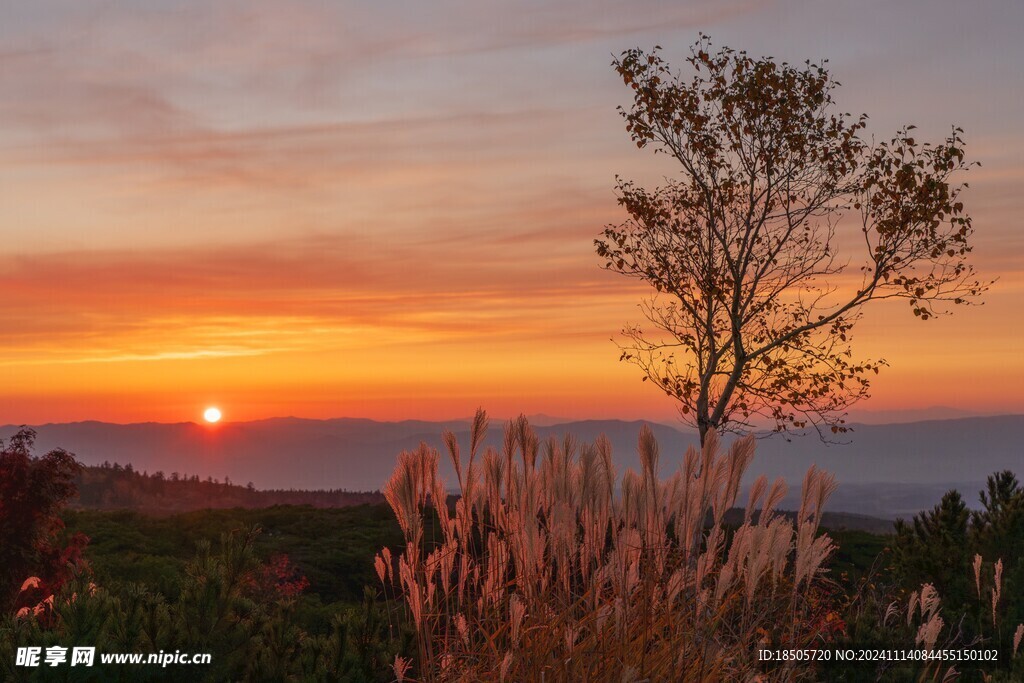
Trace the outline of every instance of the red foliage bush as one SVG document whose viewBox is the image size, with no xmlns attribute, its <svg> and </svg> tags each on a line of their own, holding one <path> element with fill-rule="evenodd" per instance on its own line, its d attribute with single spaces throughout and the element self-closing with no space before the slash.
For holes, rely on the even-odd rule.
<svg viewBox="0 0 1024 683">
<path fill-rule="evenodd" d="M 252 591 L 259 594 L 272 596 L 279 600 L 291 599 L 298 596 L 308 588 L 310 583 L 297 566 L 293 564 L 287 554 L 278 554 L 273 556 L 253 573 L 250 580 L 250 587 Z"/>
<path fill-rule="evenodd" d="M 73 455 L 62 449 L 56 449 L 38 457 L 31 454 L 36 432 L 23 427 L 5 444 L 0 440 L 0 569 L 0 609 L 7 611 L 22 605 L 38 602 L 38 598 L 55 593 L 68 577 L 70 566 L 80 561 L 82 550 L 89 540 L 85 535 L 77 534 L 69 540 L 61 539 L 63 523 L 59 515 L 61 508 L 76 492 L 74 478 L 81 468 Z M 22 593 L 22 585 L 29 576 L 39 577 L 38 586 Z"/>
</svg>

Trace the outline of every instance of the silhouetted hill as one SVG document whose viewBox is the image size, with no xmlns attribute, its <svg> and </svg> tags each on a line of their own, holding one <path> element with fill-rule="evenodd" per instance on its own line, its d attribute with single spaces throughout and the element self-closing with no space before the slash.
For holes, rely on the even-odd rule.
<svg viewBox="0 0 1024 683">
<path fill-rule="evenodd" d="M 279 418 L 217 425 L 143 423 L 124 425 L 90 422 L 38 425 L 37 449 L 63 447 L 75 453 L 85 464 L 97 465 L 106 461 L 132 464 L 135 470 L 194 473 L 202 480 L 210 476 L 255 484 L 256 489 L 322 489 L 377 490 L 388 477 L 400 451 L 416 448 L 421 441 L 439 449 L 441 431 L 448 426 L 467 444 L 469 423 L 462 421 L 439 423 L 420 421 L 385 422 L 348 418 L 325 420 Z M 982 482 L 991 472 L 1006 469 L 1024 473 L 1024 458 L 1019 435 L 1024 432 L 1024 416 L 1000 416 L 878 425 L 856 425 L 846 445 L 825 445 L 814 435 L 787 441 L 778 438 L 762 440 L 748 478 L 761 474 L 784 477 L 794 490 L 785 505 L 795 508 L 797 490 L 808 466 L 814 463 L 836 474 L 841 485 L 828 509 L 884 517 L 905 516 L 935 504 L 947 488 L 959 488 L 969 503 L 975 504 Z M 612 442 L 617 466 L 639 468 L 635 448 L 641 421 L 591 420 L 535 427 L 541 439 L 570 433 L 587 442 L 604 433 Z M 661 446 L 661 474 L 676 468 L 687 446 L 697 443 L 696 435 L 661 424 L 651 424 Z M 493 424 L 487 444 L 500 448 L 501 424 Z M 442 457 L 442 471 L 448 481 L 455 481 L 449 462 Z M 0 427 L 0 439 L 15 433 L 15 426 Z"/>
<path fill-rule="evenodd" d="M 79 494 L 68 503 L 71 509 L 128 510 L 165 514 L 207 509 L 242 508 L 263 508 L 278 505 L 307 505 L 323 508 L 345 507 L 352 505 L 384 503 L 384 496 L 377 491 L 319 490 L 258 490 L 250 483 L 242 486 L 227 479 L 223 481 L 175 472 L 168 476 L 162 470 L 153 473 L 136 471 L 133 466 L 106 463 L 100 466 L 86 466 L 75 479 Z"/>
</svg>

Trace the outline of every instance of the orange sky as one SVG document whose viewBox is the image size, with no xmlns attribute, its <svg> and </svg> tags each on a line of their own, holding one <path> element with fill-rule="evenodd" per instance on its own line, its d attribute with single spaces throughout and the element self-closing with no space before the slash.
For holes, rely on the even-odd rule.
<svg viewBox="0 0 1024 683">
<path fill-rule="evenodd" d="M 1024 239 L 1017 225 L 1024 212 L 1024 90 L 1021 4 L 993 2 L 982 11 L 944 0 L 855 10 L 843 3 L 614 3 L 602 0 L 495 5 L 452 0 L 435 3 L 279 3 L 246 1 L 115 4 L 79 0 L 53 3 L 7 3 L 0 15 L 0 424 L 97 419 L 122 422 L 194 420 L 208 404 L 220 405 L 229 421 L 280 415 L 437 419 L 467 416 L 480 404 L 499 417 L 522 412 L 572 417 L 672 418 L 674 406 L 618 359 L 611 337 L 636 311 L 643 287 L 600 270 L 591 244 L 605 223 L 622 220 L 612 192 L 616 173 L 652 184 L 673 168 L 632 146 L 614 109 L 629 96 L 609 66 L 613 52 L 660 43 L 667 58 L 680 62 L 700 29 L 721 43 L 792 60 L 829 58 L 842 108 L 871 114 L 871 133 L 885 137 L 903 123 L 916 123 L 925 137 L 940 138 L 954 122 L 965 128 L 969 154 L 985 165 L 971 172 L 966 204 L 976 220 L 976 265 L 983 277 L 1000 278 L 982 306 L 922 325 L 900 304 L 870 311 L 855 339 L 858 355 L 889 360 L 865 408 L 881 411 L 942 405 L 980 413 L 1024 412 Z"/>
</svg>

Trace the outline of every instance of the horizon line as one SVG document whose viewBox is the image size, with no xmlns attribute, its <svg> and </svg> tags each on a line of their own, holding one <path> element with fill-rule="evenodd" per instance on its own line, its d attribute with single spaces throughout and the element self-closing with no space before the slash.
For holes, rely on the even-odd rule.
<svg viewBox="0 0 1024 683">
<path fill-rule="evenodd" d="M 393 420 L 354 416 L 338 416 L 323 418 L 292 415 L 281 415 L 247 420 L 221 420 L 215 423 L 207 423 L 191 420 L 163 422 L 155 420 L 147 420 L 131 422 L 119 422 L 96 419 L 86 419 L 30 424 L 2 423 L 0 428 L 27 428 L 32 429 L 56 426 L 94 424 L 124 427 L 152 425 L 165 426 L 176 426 L 189 425 L 211 430 L 217 430 L 229 425 L 244 425 L 287 420 L 308 422 L 361 421 L 379 424 L 400 424 L 414 422 L 436 425 L 443 425 L 447 423 L 472 423 L 473 417 L 461 417 L 437 419 L 412 418 Z M 684 423 L 658 419 L 609 417 L 604 418 L 592 417 L 572 418 L 536 414 L 525 415 L 528 421 L 533 417 L 543 418 L 551 424 L 538 424 L 531 421 L 534 426 L 545 428 L 588 422 L 618 422 L 626 424 L 646 423 L 668 427 L 685 433 L 693 428 Z M 949 417 L 924 418 L 887 421 L 882 422 L 853 420 L 847 422 L 847 426 L 880 426 L 937 422 L 948 422 L 981 419 L 993 419 L 1015 417 L 1024 417 L 1024 413 L 972 413 Z M 938 406 L 933 408 L 903 409 L 892 412 L 926 411 L 936 409 L 957 410 Z M 517 418 L 487 416 L 490 421 L 503 423 Z M 886 411 L 871 411 L 877 415 Z"/>
</svg>

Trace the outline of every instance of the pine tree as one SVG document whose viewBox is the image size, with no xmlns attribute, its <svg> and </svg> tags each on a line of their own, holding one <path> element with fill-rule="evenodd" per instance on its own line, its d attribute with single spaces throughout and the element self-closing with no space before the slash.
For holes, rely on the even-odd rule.
<svg viewBox="0 0 1024 683">
<path fill-rule="evenodd" d="M 969 568 L 972 557 L 968 533 L 970 514 L 959 492 L 951 489 L 943 497 L 940 503 L 931 511 L 923 512 L 915 516 L 910 524 L 898 519 L 896 523 L 896 537 L 893 548 L 894 569 L 903 586 L 919 586 L 924 583 L 933 583 L 943 597 L 944 605 L 964 605 L 970 597 L 973 588 Z"/>
</svg>

